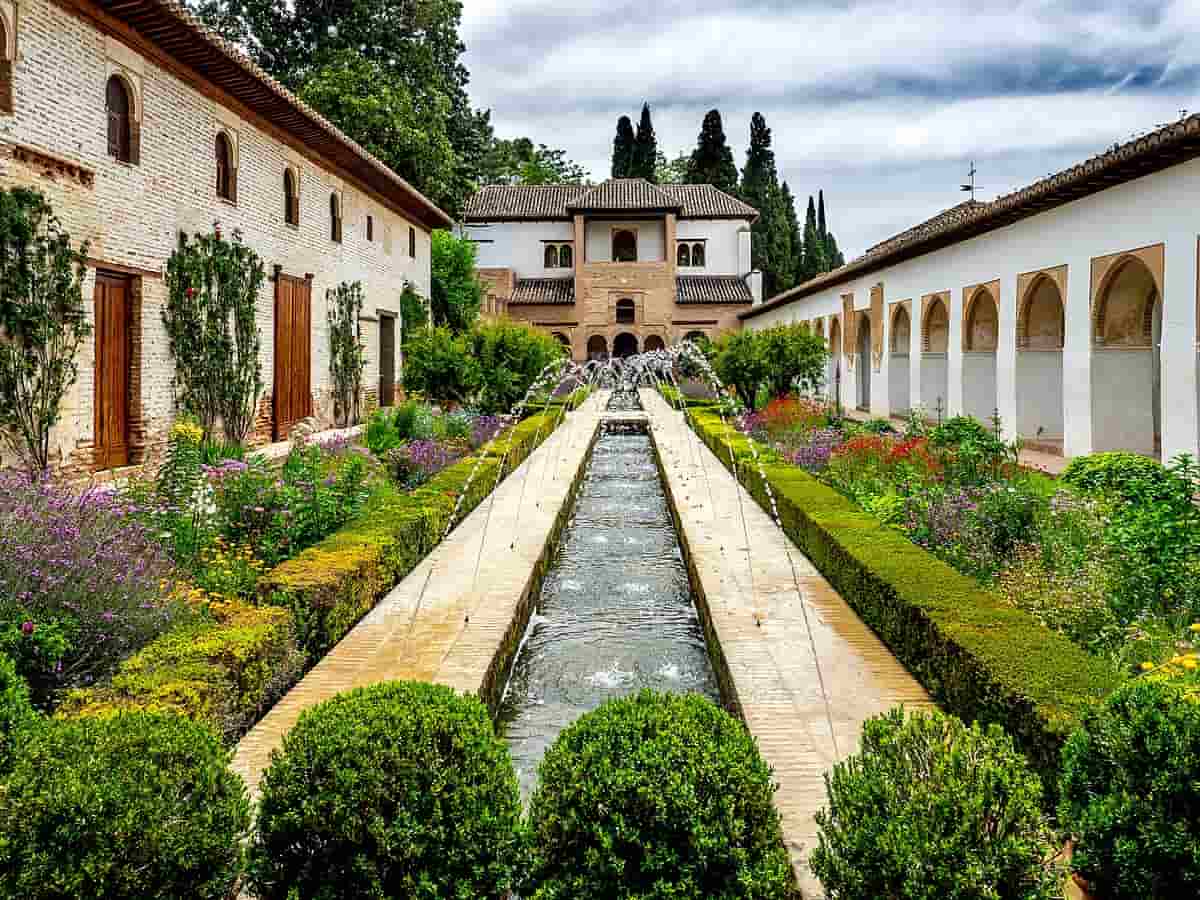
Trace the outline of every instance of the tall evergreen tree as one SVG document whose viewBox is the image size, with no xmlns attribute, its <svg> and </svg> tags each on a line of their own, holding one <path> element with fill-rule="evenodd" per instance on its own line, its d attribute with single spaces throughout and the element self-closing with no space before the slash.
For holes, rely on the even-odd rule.
<svg viewBox="0 0 1200 900">
<path fill-rule="evenodd" d="M 656 168 L 658 157 L 657 141 L 651 119 L 651 114 L 648 103 L 644 103 L 642 109 L 632 154 L 629 177 L 643 178 L 651 182 L 656 182 Z"/>
<path fill-rule="evenodd" d="M 827 232 L 825 243 L 826 259 L 828 270 L 832 270 L 845 265 L 845 260 L 844 256 L 838 247 L 835 236 L 832 232 Z"/>
<path fill-rule="evenodd" d="M 764 292 L 768 297 L 792 285 L 794 269 L 788 223 L 777 172 L 774 152 L 771 148 L 771 133 L 761 113 L 755 112 L 751 119 L 750 143 L 742 175 L 741 198 L 759 211 L 759 217 L 752 227 L 752 264 L 763 273 Z"/>
<path fill-rule="evenodd" d="M 736 192 L 738 185 L 738 173 L 732 150 L 727 143 L 720 112 L 714 108 L 705 115 L 697 145 L 690 158 L 686 180 L 690 184 L 711 184 L 725 192 Z"/>
<path fill-rule="evenodd" d="M 828 270 L 825 255 L 825 247 L 819 233 L 817 215 L 813 199 L 811 194 L 808 199 L 808 204 L 803 235 L 803 259 L 801 267 L 801 282 L 806 281 Z"/>
<path fill-rule="evenodd" d="M 823 189 L 819 189 L 818 198 L 817 223 L 817 233 L 823 243 L 825 242 L 827 235 L 826 217 L 823 193 Z"/>
<path fill-rule="evenodd" d="M 633 157 L 636 140 L 631 120 L 628 116 L 622 116 L 618 119 L 616 134 L 613 144 L 612 165 L 612 178 L 626 178 L 631 176 Z"/>
<path fill-rule="evenodd" d="M 803 245 L 803 237 L 795 205 L 795 199 L 786 180 L 782 186 L 782 195 L 783 211 L 786 218 L 790 249 L 790 257 L 788 266 L 792 283 L 797 284 L 802 281 Z"/>
</svg>

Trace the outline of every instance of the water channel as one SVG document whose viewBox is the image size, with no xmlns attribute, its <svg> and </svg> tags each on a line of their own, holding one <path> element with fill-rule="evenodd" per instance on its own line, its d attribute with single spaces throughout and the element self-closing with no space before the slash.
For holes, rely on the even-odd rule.
<svg viewBox="0 0 1200 900">
<path fill-rule="evenodd" d="M 527 800 L 536 782 L 536 770 L 546 749 L 569 723 L 606 701 L 647 687 L 662 691 L 697 691 L 719 702 L 719 694 L 676 530 L 654 455 L 655 450 L 643 424 L 605 423 L 586 467 L 573 512 L 563 532 L 505 694 L 500 713 L 500 725 L 516 765 L 523 797 Z M 614 392 L 614 406 L 623 407 L 630 399 Z"/>
</svg>

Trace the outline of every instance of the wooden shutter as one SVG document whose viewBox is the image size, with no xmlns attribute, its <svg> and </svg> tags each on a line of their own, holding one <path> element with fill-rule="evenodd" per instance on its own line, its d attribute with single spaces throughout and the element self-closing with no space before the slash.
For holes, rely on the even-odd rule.
<svg viewBox="0 0 1200 900">
<path fill-rule="evenodd" d="M 312 414 L 311 371 L 311 281 L 281 274 L 276 277 L 275 325 L 274 406 L 274 431 L 276 440 L 286 440 L 293 424 Z"/>
<path fill-rule="evenodd" d="M 127 465 L 129 461 L 129 389 L 130 383 L 129 286 L 126 279 L 97 274 L 94 299 L 95 320 L 94 437 L 96 469 L 106 469 Z"/>
</svg>

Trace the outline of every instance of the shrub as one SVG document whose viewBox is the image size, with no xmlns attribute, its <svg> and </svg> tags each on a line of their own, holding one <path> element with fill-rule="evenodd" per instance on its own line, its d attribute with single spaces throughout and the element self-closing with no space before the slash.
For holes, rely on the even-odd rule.
<svg viewBox="0 0 1200 900">
<path fill-rule="evenodd" d="M 481 389 L 478 396 L 478 408 L 485 413 L 509 413 L 523 397 L 546 367 L 563 356 L 564 350 L 559 342 L 542 330 L 523 324 L 506 321 L 478 325 L 469 335 L 468 348 L 472 358 L 479 363 L 481 375 Z"/>
<path fill-rule="evenodd" d="M 733 387 L 742 405 L 753 410 L 757 388 L 768 376 L 767 367 L 762 348 L 753 331 L 741 330 L 724 336 L 716 346 L 714 369 L 716 374 L 725 385 Z"/>
<path fill-rule="evenodd" d="M 985 731 L 940 713 L 906 715 L 900 708 L 864 722 L 861 752 L 839 763 L 825 778 L 830 807 L 817 813 L 818 841 L 810 865 L 831 895 L 842 900 L 863 900 L 947 897 L 998 900 L 1061 900 L 1061 875 L 1046 862 L 1053 854 L 1041 809 L 1042 785 L 1002 730 L 994 724 Z"/>
<path fill-rule="evenodd" d="M 794 324 L 790 325 L 779 325 L 753 333 L 761 348 L 761 355 L 766 368 L 766 376 L 770 397 L 776 397 L 787 394 L 797 386 L 803 391 L 815 391 L 823 384 L 828 353 L 823 340 L 815 335 L 805 326 Z"/>
<path fill-rule="evenodd" d="M 566 728 L 547 752 L 539 770 L 540 784 L 531 801 L 530 820 L 534 833 L 533 897 L 580 900 L 619 897 L 788 898 L 793 878 L 773 800 L 771 772 L 744 726 L 700 695 L 665 695 L 644 691 L 632 697 L 611 701 Z"/>
<path fill-rule="evenodd" d="M 242 854 L 240 842 L 250 826 L 250 809 L 243 783 L 228 767 L 229 755 L 207 729 L 185 719 L 163 714 L 129 713 L 57 723 L 36 731 L 23 748 L 0 797 L 0 897 L 28 900 L 57 900 L 68 897 L 84 900 L 133 900 L 189 898 L 224 900 L 238 875 Z"/>
<path fill-rule="evenodd" d="M 1165 467 L 1155 460 L 1137 453 L 1122 451 L 1113 451 L 1073 457 L 1060 476 L 1060 480 L 1086 493 L 1112 494 L 1126 500 L 1137 502 L 1157 499 L 1169 490 L 1171 478 Z"/>
<path fill-rule="evenodd" d="M 1065 747 L 1059 814 L 1061 823 L 1078 838 L 1071 866 L 1091 883 L 1096 896 L 1118 900 L 1162 900 L 1200 894 L 1200 686 L 1193 680 L 1163 678 L 1156 675 L 1136 680 L 1113 694 L 1105 705 L 1090 712 Z"/>
<path fill-rule="evenodd" d="M 27 686 L 13 663 L 7 656 L 0 654 L 0 778 L 8 771 L 19 746 L 29 731 L 38 721 L 38 716 L 31 704 Z"/>
<path fill-rule="evenodd" d="M 450 401 L 462 404 L 469 403 L 481 387 L 483 376 L 478 360 L 471 355 L 468 339 L 465 335 L 456 334 L 446 327 L 436 327 L 429 329 L 422 329 L 406 334 L 403 349 L 404 356 L 403 383 L 406 391 L 421 393 L 431 400 L 444 403 Z"/>
<path fill-rule="evenodd" d="M 273 757 L 261 784 L 262 796 L 251 866 L 251 881 L 262 900 L 284 900 L 295 897 L 422 897 L 503 898 L 513 886 L 523 855 L 520 801 L 516 778 L 506 747 L 495 735 L 487 709 L 474 697 L 456 695 L 449 687 L 395 681 L 349 691 L 304 712 Z"/>
</svg>

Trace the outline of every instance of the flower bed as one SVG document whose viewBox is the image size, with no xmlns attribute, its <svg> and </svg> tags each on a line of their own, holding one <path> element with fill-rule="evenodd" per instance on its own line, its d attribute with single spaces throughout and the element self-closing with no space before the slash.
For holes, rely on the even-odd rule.
<svg viewBox="0 0 1200 900">
<path fill-rule="evenodd" d="M 944 708 L 969 721 L 1002 723 L 1049 785 L 1053 785 L 1062 745 L 1086 709 L 1113 690 L 1123 679 L 1111 665 L 1044 627 L 1034 616 L 1017 608 L 954 569 L 856 505 L 851 499 L 797 466 L 771 458 L 761 466 L 772 489 L 786 533 Z M 732 449 L 739 478 L 763 508 L 771 509 L 748 438 L 722 422 L 716 411 L 697 406 L 688 413 L 694 429 L 727 467 Z"/>
</svg>

